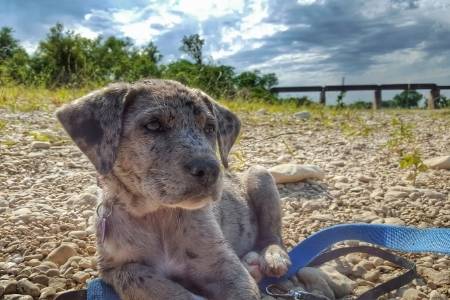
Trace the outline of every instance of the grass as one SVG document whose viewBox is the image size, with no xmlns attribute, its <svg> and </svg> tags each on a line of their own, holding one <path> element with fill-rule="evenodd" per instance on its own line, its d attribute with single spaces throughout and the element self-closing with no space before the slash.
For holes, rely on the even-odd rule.
<svg viewBox="0 0 450 300">
<path fill-rule="evenodd" d="M 54 107 L 70 101 L 79 97 L 89 92 L 92 89 L 86 88 L 77 89 L 73 88 L 61 88 L 49 90 L 43 87 L 30 87 L 15 85 L 17 86 L 4 86 L 0 87 L 0 108 L 5 108 L 14 112 L 27 112 L 39 110 L 50 110 Z"/>
<path fill-rule="evenodd" d="M 33 87 L 18 85 L 6 85 L 0 87 L 0 108 L 5 108 L 14 112 L 27 112 L 39 110 L 47 111 L 80 97 L 95 89 L 95 87 L 71 88 L 67 87 L 52 89 L 48 89 L 44 87 Z M 298 106 L 296 102 L 291 101 L 270 103 L 263 101 L 250 101 L 221 99 L 218 101 L 233 111 L 240 113 L 251 113 L 263 109 L 269 113 L 294 113 L 300 111 L 307 111 L 311 113 L 314 118 L 322 122 L 328 127 L 335 122 L 336 117 L 343 116 L 346 118 L 352 118 L 358 112 L 362 111 L 372 113 L 372 110 L 349 108 L 324 107 L 318 104 L 303 106 Z M 438 118 L 447 117 L 450 115 L 450 108 L 433 111 L 432 115 Z M 399 109 L 384 109 L 381 111 L 391 114 L 399 113 L 413 110 Z"/>
<path fill-rule="evenodd" d="M 0 132 L 1 132 L 6 128 L 7 122 L 8 121 L 2 120 L 0 118 Z"/>
</svg>

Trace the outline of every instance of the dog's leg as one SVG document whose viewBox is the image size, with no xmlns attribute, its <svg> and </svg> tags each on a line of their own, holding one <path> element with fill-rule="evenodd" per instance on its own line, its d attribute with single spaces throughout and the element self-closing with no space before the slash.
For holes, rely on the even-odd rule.
<svg viewBox="0 0 450 300">
<path fill-rule="evenodd" d="M 282 243 L 281 230 L 281 212 L 280 199 L 278 191 L 272 175 L 264 167 L 258 166 L 253 166 L 248 171 L 246 181 L 247 192 L 250 204 L 256 215 L 258 226 L 258 235 L 255 247 L 260 254 L 259 262 L 259 266 L 264 275 L 275 277 L 279 277 L 285 274 L 291 263 Z"/>
<path fill-rule="evenodd" d="M 205 291 L 206 297 L 211 300 L 256 300 L 260 299 L 259 289 L 255 281 L 242 264 L 237 256 L 231 249 L 224 247 L 218 251 L 213 248 L 209 251 L 209 256 L 203 258 L 204 260 L 193 266 L 198 277 L 198 282 L 203 282 L 202 286 Z"/>
<path fill-rule="evenodd" d="M 156 274 L 151 267 L 136 263 L 128 263 L 116 268 L 110 269 L 102 272 L 102 276 L 105 281 L 112 285 L 122 300 L 161 300 L 165 299 L 184 300 L 203 300 L 205 299 L 190 292 L 178 284 L 168 279 Z"/>
</svg>

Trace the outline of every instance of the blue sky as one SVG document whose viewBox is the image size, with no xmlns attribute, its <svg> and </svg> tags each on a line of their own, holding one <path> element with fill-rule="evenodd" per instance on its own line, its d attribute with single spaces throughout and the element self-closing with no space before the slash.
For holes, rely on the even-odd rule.
<svg viewBox="0 0 450 300">
<path fill-rule="evenodd" d="M 0 25 L 13 27 L 16 36 L 30 52 L 37 47 L 37 42 L 45 36 L 50 26 L 58 22 L 86 37 L 114 35 L 133 39 L 138 46 L 153 40 L 164 56 L 165 62 L 182 57 L 179 49 L 180 41 L 184 35 L 199 33 L 205 40 L 204 54 L 208 60 L 231 65 L 239 71 L 256 69 L 277 74 L 281 85 L 313 85 L 340 84 L 343 75 L 347 83 L 433 82 L 450 85 L 450 0 L 260 0 L 256 1 L 228 0 L 192 1 L 182 0 L 153 1 L 133 0 L 123 1 L 101 0 L 74 1 L 70 0 L 0 0 Z"/>
</svg>

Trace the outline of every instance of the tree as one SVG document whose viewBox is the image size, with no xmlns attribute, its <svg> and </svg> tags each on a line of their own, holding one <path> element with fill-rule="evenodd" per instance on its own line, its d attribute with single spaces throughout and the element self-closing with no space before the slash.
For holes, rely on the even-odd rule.
<svg viewBox="0 0 450 300">
<path fill-rule="evenodd" d="M 419 102 L 420 101 L 421 101 L 423 97 L 421 94 L 414 90 L 405 90 L 401 92 L 401 93 L 394 96 L 393 101 L 395 106 L 405 108 L 417 107 Z"/>
<path fill-rule="evenodd" d="M 278 83 L 278 79 L 274 73 L 263 74 L 258 70 L 253 71 L 245 71 L 236 76 L 235 81 L 237 87 L 239 91 L 238 96 L 244 99 L 260 99 L 268 101 L 274 101 L 276 98 L 276 96 L 270 92 L 270 88 Z"/>
<path fill-rule="evenodd" d="M 146 56 L 149 60 L 156 64 L 157 63 L 159 63 L 162 59 L 163 56 L 162 55 L 159 51 L 157 47 L 154 43 L 150 41 L 142 50 L 142 54 Z"/>
<path fill-rule="evenodd" d="M 92 48 L 96 47 L 95 41 L 82 37 L 70 30 L 65 31 L 62 24 L 58 23 L 55 26 L 51 27 L 46 39 L 40 42 L 34 61 L 34 67 L 37 72 L 41 74 L 41 79 L 49 86 L 58 86 L 70 84 L 73 85 L 80 85 L 88 82 L 96 68 L 95 62 L 91 58 Z"/>
<path fill-rule="evenodd" d="M 435 98 L 436 108 L 443 108 L 450 107 L 450 98 L 446 97 L 442 95 L 440 95 L 436 100 Z"/>
<path fill-rule="evenodd" d="M 200 38 L 201 37 L 197 34 L 192 34 L 194 35 L 184 36 L 182 40 L 182 46 L 180 47 L 180 51 L 184 52 L 193 59 L 196 64 L 201 65 L 202 63 L 202 49 L 204 44 L 204 40 Z"/>
<path fill-rule="evenodd" d="M 13 30 L 8 27 L 2 27 L 0 30 L 0 81 L 12 81 L 23 84 L 29 82 L 33 73 L 29 66 L 30 62 L 29 56 L 23 47 L 20 46 L 18 41 L 12 36 Z"/>
<path fill-rule="evenodd" d="M 19 45 L 17 40 L 13 38 L 12 32 L 13 32 L 12 28 L 6 27 L 2 27 L 0 30 L 0 63 L 4 61 L 9 58 L 13 57 L 14 53 L 21 49 Z"/>
</svg>

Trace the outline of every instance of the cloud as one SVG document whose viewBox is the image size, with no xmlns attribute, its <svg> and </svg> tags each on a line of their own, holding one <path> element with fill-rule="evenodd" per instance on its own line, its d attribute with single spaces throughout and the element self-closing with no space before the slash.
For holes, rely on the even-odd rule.
<svg viewBox="0 0 450 300">
<path fill-rule="evenodd" d="M 450 73 L 446 68 L 450 63 L 450 2 L 446 0 L 345 0 L 226 0 L 193 1 L 183 0 L 131 0 L 118 2 L 113 0 L 53 1 L 0 0 L 0 26 L 11 26 L 25 47 L 30 51 L 36 48 L 38 41 L 44 37 L 49 28 L 58 21 L 81 35 L 91 38 L 112 35 L 132 38 L 139 46 L 154 41 L 164 56 L 164 63 L 179 58 L 182 54 L 179 50 L 180 42 L 184 35 L 199 33 L 206 41 L 204 50 L 205 58 L 234 66 L 238 71 L 256 69 L 277 74 L 281 84 L 338 84 L 342 76 L 346 76 L 347 82 L 364 83 L 419 81 L 447 84 Z"/>
</svg>

